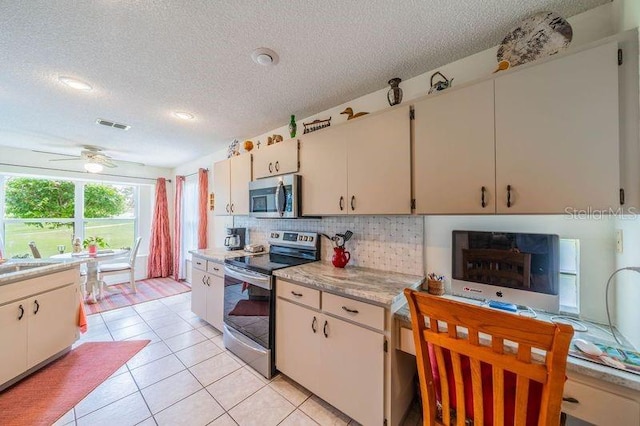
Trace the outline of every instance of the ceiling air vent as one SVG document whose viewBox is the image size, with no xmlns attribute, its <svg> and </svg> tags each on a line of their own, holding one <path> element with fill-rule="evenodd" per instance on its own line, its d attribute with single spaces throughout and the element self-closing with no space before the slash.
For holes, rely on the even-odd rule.
<svg viewBox="0 0 640 426">
<path fill-rule="evenodd" d="M 106 120 L 102 119 L 97 119 L 96 122 L 98 124 L 123 130 L 128 130 L 131 126 Z"/>
</svg>

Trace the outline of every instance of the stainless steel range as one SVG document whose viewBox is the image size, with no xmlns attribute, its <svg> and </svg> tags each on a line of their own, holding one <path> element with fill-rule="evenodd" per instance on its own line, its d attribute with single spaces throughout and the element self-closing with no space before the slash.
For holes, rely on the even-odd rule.
<svg viewBox="0 0 640 426">
<path fill-rule="evenodd" d="M 271 378 L 275 371 L 274 357 L 275 329 L 275 279 L 272 274 L 275 270 L 320 260 L 320 239 L 317 233 L 285 231 L 274 231 L 269 234 L 268 241 L 270 245 L 269 253 L 259 255 L 234 257 L 225 259 L 224 315 L 223 339 L 226 348 L 235 354 L 267 378 Z"/>
</svg>

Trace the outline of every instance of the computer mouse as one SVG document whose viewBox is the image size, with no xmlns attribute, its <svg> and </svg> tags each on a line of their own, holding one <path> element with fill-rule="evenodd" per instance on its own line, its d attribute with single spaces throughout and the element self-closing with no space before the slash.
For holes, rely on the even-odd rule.
<svg viewBox="0 0 640 426">
<path fill-rule="evenodd" d="M 583 352 L 587 354 L 595 356 L 599 356 L 603 355 L 602 350 L 597 346 L 591 342 L 581 339 L 575 339 L 573 342 L 578 349 Z"/>
</svg>

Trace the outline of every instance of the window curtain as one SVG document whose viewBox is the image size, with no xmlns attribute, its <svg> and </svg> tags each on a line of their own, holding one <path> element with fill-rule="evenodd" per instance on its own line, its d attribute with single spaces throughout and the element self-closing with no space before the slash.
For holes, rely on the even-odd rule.
<svg viewBox="0 0 640 426">
<path fill-rule="evenodd" d="M 171 276 L 173 267 L 171 246 L 170 231 L 166 190 L 166 179 L 158 177 L 156 187 L 156 195 L 152 229 L 150 240 L 148 264 L 148 278 L 165 277 Z"/>
<path fill-rule="evenodd" d="M 182 234 L 183 202 L 182 204 L 183 195 L 183 191 L 185 180 L 185 176 L 176 176 L 176 183 L 174 203 L 174 210 L 175 214 L 174 223 L 174 240 L 173 251 L 174 255 L 173 268 L 173 278 L 177 281 L 185 278 L 183 268 L 181 267 L 183 264 L 183 254 L 181 248 Z"/>
<path fill-rule="evenodd" d="M 207 249 L 207 214 L 208 180 L 208 170 L 200 168 L 198 172 L 199 184 L 198 192 L 199 190 L 198 209 L 198 249 Z"/>
</svg>

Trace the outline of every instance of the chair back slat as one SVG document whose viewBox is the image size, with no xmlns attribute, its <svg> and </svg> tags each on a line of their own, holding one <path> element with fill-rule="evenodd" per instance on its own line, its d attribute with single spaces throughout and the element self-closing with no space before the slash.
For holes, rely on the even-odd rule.
<svg viewBox="0 0 640 426">
<path fill-rule="evenodd" d="M 516 380 L 516 389 L 515 410 L 515 414 L 514 425 L 523 425 L 526 423 L 526 419 L 528 404 L 529 389 L 529 385 L 530 381 L 526 378 L 519 375 Z"/>
<path fill-rule="evenodd" d="M 471 372 L 473 395 L 474 419 L 473 417 L 474 426 L 484 426 L 484 411 L 483 400 L 482 381 L 481 364 L 478 359 L 470 359 Z"/>
<path fill-rule="evenodd" d="M 492 366 L 493 398 L 493 422 L 494 426 L 504 426 L 504 406 L 503 402 L 505 397 L 504 390 L 504 369 L 501 368 L 494 365 Z"/>
<path fill-rule="evenodd" d="M 423 399 L 423 416 L 425 425 L 436 425 L 437 406 L 434 381 L 439 386 L 443 425 L 451 425 L 451 415 L 455 416 L 457 425 L 464 425 L 467 418 L 473 419 L 474 425 L 484 425 L 491 417 L 494 425 L 514 424 L 519 425 L 530 424 L 531 418 L 537 418 L 539 426 L 559 424 L 567 356 L 573 329 L 570 325 L 550 323 L 405 289 L 405 294 L 409 302 L 416 345 L 417 361 Z M 429 359 L 429 344 L 433 358 Z M 536 349 L 536 355 L 532 356 L 532 349 Z M 437 370 L 439 378 L 432 376 Z M 535 397 L 529 394 L 535 389 Z M 473 400 L 465 402 L 465 396 Z"/>
<path fill-rule="evenodd" d="M 441 398 L 442 413 L 442 417 L 444 425 L 449 426 L 450 424 L 450 413 L 451 405 L 450 396 L 449 385 L 447 380 L 440 380 Z M 442 348 L 438 346 L 434 346 L 434 350 L 436 358 L 437 366 L 440 377 L 447 377 L 446 364 L 445 362 Z"/>
<path fill-rule="evenodd" d="M 451 354 L 451 361 L 453 372 L 455 387 L 456 397 L 456 401 L 464 401 L 465 399 L 464 385 L 463 378 L 463 374 L 460 354 L 453 352 Z M 456 404 L 459 406 L 456 410 L 457 415 L 456 418 L 456 422 L 458 426 L 464 426 L 464 421 L 466 417 L 466 412 L 464 404 Z"/>
</svg>

